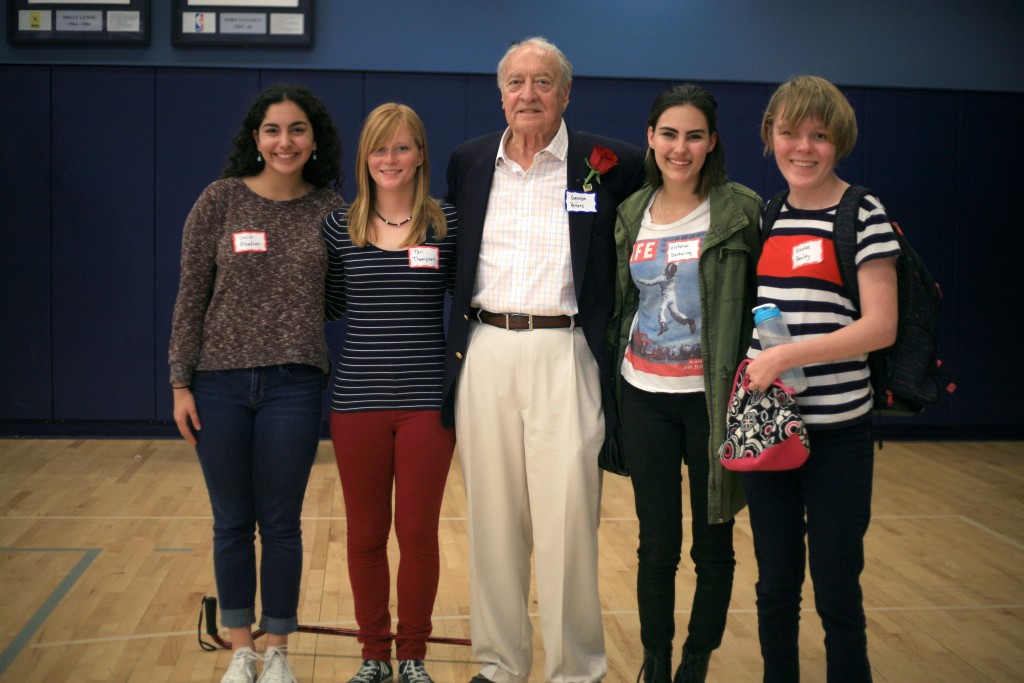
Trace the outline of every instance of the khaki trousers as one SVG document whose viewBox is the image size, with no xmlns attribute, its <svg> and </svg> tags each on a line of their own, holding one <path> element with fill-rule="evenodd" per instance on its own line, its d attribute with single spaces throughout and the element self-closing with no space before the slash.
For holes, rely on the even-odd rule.
<svg viewBox="0 0 1024 683">
<path fill-rule="evenodd" d="M 597 572 L 597 534 L 600 512 L 601 476 L 596 460 L 605 434 L 597 365 L 581 330 L 561 329 L 511 331 L 473 322 L 456 397 L 456 433 L 469 506 L 471 631 L 475 657 L 484 664 L 480 673 L 498 683 L 528 681 L 532 665 L 533 629 L 528 609 L 532 552 L 535 556 L 539 621 L 545 653 L 545 680 L 553 683 L 601 681 L 607 671 Z"/>
</svg>

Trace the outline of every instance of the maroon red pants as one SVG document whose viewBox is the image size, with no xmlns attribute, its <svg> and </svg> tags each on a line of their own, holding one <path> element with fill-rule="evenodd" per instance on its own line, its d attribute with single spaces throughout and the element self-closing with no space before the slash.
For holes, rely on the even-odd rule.
<svg viewBox="0 0 1024 683">
<path fill-rule="evenodd" d="M 397 612 L 396 647 L 398 660 L 425 658 L 427 641 L 432 629 L 431 616 L 439 578 L 438 524 L 442 499 L 455 443 L 455 431 L 442 427 L 439 410 L 381 410 L 349 413 L 332 412 L 329 421 L 342 487 L 348 527 L 347 545 L 348 567 L 363 659 L 391 660 L 390 574 L 387 547 L 392 521 L 392 496 L 394 492 L 394 524 L 400 555 L 397 582 Z"/>
</svg>

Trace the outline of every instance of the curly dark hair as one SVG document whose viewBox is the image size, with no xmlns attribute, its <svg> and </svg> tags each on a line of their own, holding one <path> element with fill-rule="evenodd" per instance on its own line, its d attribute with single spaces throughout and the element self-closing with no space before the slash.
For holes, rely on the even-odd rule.
<svg viewBox="0 0 1024 683">
<path fill-rule="evenodd" d="M 250 176 L 258 174 L 264 168 L 264 162 L 258 160 L 258 152 L 253 135 L 263 121 L 269 107 L 287 100 L 293 102 L 302 109 L 310 121 L 317 147 L 316 159 L 310 158 L 303 169 L 303 179 L 316 187 L 332 186 L 336 189 L 340 187 L 343 175 L 341 169 L 342 144 L 334 124 L 326 108 L 316 95 L 306 87 L 294 84 L 278 83 L 263 90 L 251 104 L 233 141 L 234 149 L 221 175 L 222 178 Z"/>
</svg>

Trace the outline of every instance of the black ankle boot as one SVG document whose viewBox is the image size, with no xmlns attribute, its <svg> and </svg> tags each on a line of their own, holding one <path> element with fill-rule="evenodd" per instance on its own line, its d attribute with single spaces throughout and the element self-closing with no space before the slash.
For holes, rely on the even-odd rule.
<svg viewBox="0 0 1024 683">
<path fill-rule="evenodd" d="M 670 678 L 672 655 L 672 647 L 671 643 L 655 650 L 644 649 L 644 660 L 642 668 L 637 678 L 638 683 L 642 679 L 646 683 L 670 683 Z"/>
<path fill-rule="evenodd" d="M 689 650 L 684 645 L 682 661 L 676 672 L 672 683 L 705 683 L 711 654 L 711 652 L 702 653 Z"/>
</svg>

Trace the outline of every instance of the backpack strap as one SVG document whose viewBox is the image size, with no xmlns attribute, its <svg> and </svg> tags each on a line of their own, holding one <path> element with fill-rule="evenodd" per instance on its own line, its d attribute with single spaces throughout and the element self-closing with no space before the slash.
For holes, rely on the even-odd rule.
<svg viewBox="0 0 1024 683">
<path fill-rule="evenodd" d="M 859 313 L 860 306 L 856 259 L 857 249 L 857 221 L 863 198 L 871 192 L 866 187 L 851 184 L 844 192 L 837 209 L 833 236 L 835 244 L 837 260 L 841 277 L 849 298 Z"/>
<path fill-rule="evenodd" d="M 762 244 L 766 241 L 770 233 L 772 226 L 777 219 L 784 203 L 789 194 L 789 190 L 784 190 L 775 195 L 766 205 L 762 214 L 761 227 L 761 240 Z"/>
</svg>

